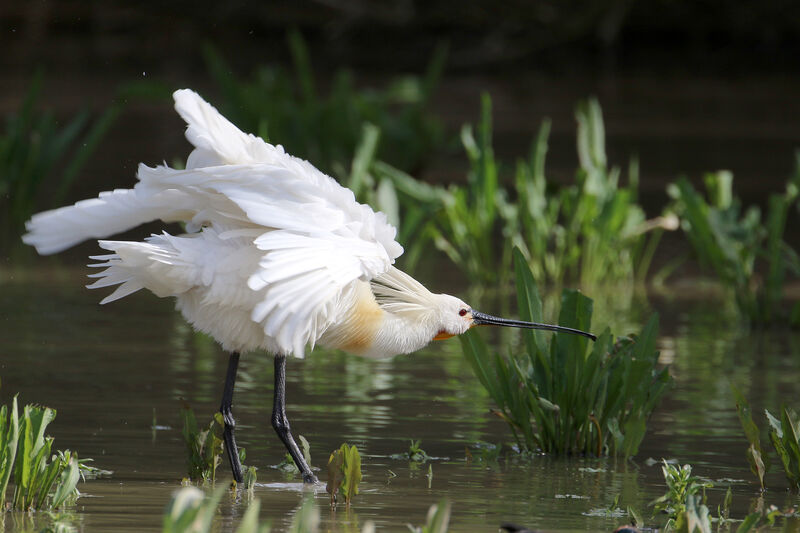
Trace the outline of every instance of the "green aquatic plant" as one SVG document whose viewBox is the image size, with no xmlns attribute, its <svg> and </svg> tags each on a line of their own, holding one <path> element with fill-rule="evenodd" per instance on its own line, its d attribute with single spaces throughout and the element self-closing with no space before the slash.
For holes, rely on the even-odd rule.
<svg viewBox="0 0 800 533">
<path fill-rule="evenodd" d="M 430 457 L 425 450 L 421 449 L 421 440 L 415 440 L 411 439 L 408 454 L 409 460 L 417 462 L 424 462 L 430 459 Z"/>
<path fill-rule="evenodd" d="M 763 519 L 767 525 L 774 525 L 775 515 L 766 514 L 762 517 L 760 512 L 749 513 L 743 520 L 730 519 L 730 510 L 732 502 L 732 490 L 728 488 L 722 505 L 718 507 L 717 516 L 713 517 L 707 504 L 706 489 L 713 487 L 713 482 L 693 475 L 691 465 L 671 465 L 664 459 L 662 469 L 667 487 L 667 492 L 652 503 L 655 512 L 666 514 L 667 520 L 662 529 L 666 532 L 689 533 L 698 533 L 727 532 L 734 531 L 731 524 L 738 523 L 735 533 L 747 533 L 754 530 Z"/>
<path fill-rule="evenodd" d="M 431 242 L 438 238 L 436 226 L 433 222 L 440 214 L 450 195 L 447 189 L 426 183 L 382 161 L 374 160 L 369 164 L 367 176 L 372 179 L 372 189 L 367 189 L 366 194 L 362 193 L 361 197 L 371 205 L 386 213 L 389 221 L 397 226 L 398 231 L 397 240 L 405 245 L 405 252 L 401 258 L 404 270 L 412 271 L 424 256 L 430 252 Z"/>
<path fill-rule="evenodd" d="M 244 473 L 243 482 L 242 482 L 244 490 L 249 491 L 253 491 L 254 487 L 257 480 L 257 469 L 253 466 L 249 466 Z"/>
<path fill-rule="evenodd" d="M 341 494 L 344 498 L 347 507 L 349 507 L 353 497 L 358 494 L 358 486 L 362 478 L 360 455 L 355 445 L 349 446 L 344 442 L 339 449 L 332 452 L 329 458 L 328 465 L 328 482 L 326 486 L 326 491 L 330 494 L 331 500 L 331 505 L 335 505 L 337 494 Z"/>
<path fill-rule="evenodd" d="M 411 439 L 408 451 L 403 453 L 394 454 L 390 457 L 393 459 L 403 459 L 415 462 L 425 462 L 432 458 L 421 447 L 421 440 L 415 440 Z"/>
<path fill-rule="evenodd" d="M 665 512 L 673 521 L 684 515 L 689 508 L 699 511 L 699 503 L 705 508 L 705 489 L 714 486 L 711 482 L 697 476 L 692 476 L 692 465 L 674 465 L 662 460 L 662 471 L 667 487 L 667 492 L 652 503 L 656 512 Z M 702 501 L 696 500 L 702 495 Z M 705 516 L 709 515 L 706 507 Z"/>
<path fill-rule="evenodd" d="M 601 107 L 595 98 L 579 101 L 576 107 L 578 168 L 575 175 L 575 183 L 558 188 L 547 182 L 545 175 L 545 164 L 550 126 L 546 119 L 533 143 L 528 160 L 518 160 L 515 179 L 517 202 L 505 209 L 506 234 L 517 236 L 513 240 L 527 259 L 537 281 L 559 284 L 567 280 L 576 281 L 587 287 L 605 283 L 644 281 L 661 235 L 665 229 L 677 229 L 676 220 L 661 216 L 647 221 L 643 208 L 638 204 L 639 162 L 632 158 L 628 166 L 626 184 L 622 183 L 620 167 L 609 166 L 605 143 L 605 129 Z"/>
<path fill-rule="evenodd" d="M 17 451 L 20 432 L 20 428 L 17 401 L 17 397 L 14 396 L 10 410 L 5 404 L 0 409 L 0 504 L 5 504 L 5 496 L 10 478 L 13 471 Z"/>
<path fill-rule="evenodd" d="M 81 476 L 81 466 L 75 453 L 68 451 L 52 451 L 53 438 L 46 435 L 46 428 L 55 419 L 56 411 L 50 408 L 34 405 L 25 405 L 21 416 L 18 411 L 17 399 L 15 395 L 10 410 L 5 405 L 0 408 L 0 504 L 5 505 L 5 497 L 9 482 L 13 480 L 14 488 L 10 508 L 17 510 L 61 509 L 77 492 L 77 484 Z"/>
<path fill-rule="evenodd" d="M 711 269 L 720 283 L 732 292 L 741 315 L 756 325 L 790 321 L 795 324 L 800 324 L 800 304 L 796 304 L 791 314 L 782 311 L 783 287 L 787 274 L 800 277 L 800 258 L 784 239 L 789 209 L 796 204 L 800 187 L 800 151 L 796 155 L 796 170 L 788 182 L 784 194 L 770 194 L 766 218 L 762 218 L 760 209 L 753 205 L 743 211 L 741 200 L 732 194 L 733 175 L 727 171 L 705 174 L 706 196 L 696 190 L 686 178 L 681 178 L 667 189 L 674 200 L 673 208 L 681 218 L 681 226 L 701 264 Z"/>
<path fill-rule="evenodd" d="M 496 264 L 498 256 L 496 233 L 499 229 L 499 216 L 497 206 L 497 195 L 501 194 L 498 179 L 498 164 L 494 157 L 492 142 L 491 98 L 485 93 L 481 99 L 481 118 L 476 141 L 471 124 L 462 126 L 461 139 L 470 164 L 465 187 L 453 186 L 437 195 L 441 202 L 441 210 L 431 230 L 436 247 L 445 253 L 455 264 L 464 269 L 473 281 L 486 281 L 496 277 L 497 271 L 486 266 Z"/>
<path fill-rule="evenodd" d="M 779 458 L 790 486 L 795 491 L 800 491 L 800 416 L 790 407 L 782 404 L 779 419 L 765 409 L 764 413 L 769 426 L 769 438 L 774 450 Z M 769 458 L 761 446 L 760 439 L 760 429 L 752 418 L 750 406 L 744 397 L 736 388 L 732 387 L 736 400 L 736 405 L 745 435 L 750 445 L 747 451 L 747 458 L 753 473 L 758 477 L 762 490 L 765 490 L 764 477 L 769 470 L 770 464 Z"/>
<path fill-rule="evenodd" d="M 600 104 L 594 99 L 578 102 L 575 114 L 578 126 L 577 145 L 579 164 L 574 185 L 559 186 L 546 180 L 544 168 L 551 122 L 544 120 L 534 141 L 528 158 L 517 160 L 512 189 L 508 190 L 501 186 L 499 177 L 504 167 L 494 156 L 492 142 L 491 100 L 485 93 L 482 98 L 481 117 L 476 137 L 470 124 L 462 127 L 461 138 L 470 163 L 466 187 L 453 186 L 428 197 L 428 201 L 438 199 L 443 204 L 431 231 L 436 246 L 475 281 L 497 281 L 498 270 L 486 266 L 510 263 L 512 246 L 519 248 L 529 265 L 537 282 L 559 284 L 566 280 L 577 281 L 588 287 L 602 283 L 643 281 L 663 230 L 676 228 L 675 217 L 663 217 L 647 220 L 638 202 L 638 165 L 634 159 L 629 166 L 627 184 L 622 186 L 618 167 L 608 167 L 605 146 L 605 133 Z"/>
<path fill-rule="evenodd" d="M 800 491 L 800 418 L 794 410 L 786 406 L 782 406 L 779 419 L 773 416 L 769 411 L 764 410 L 770 427 L 770 440 L 783 465 L 784 471 L 792 489 L 796 491 Z"/>
<path fill-rule="evenodd" d="M 593 344 L 583 336 L 556 333 L 547 341 L 544 333 L 538 330 L 523 330 L 524 345 L 520 353 L 505 356 L 491 350 L 478 333 L 471 330 L 460 337 L 464 354 L 476 375 L 499 408 L 497 414 L 508 423 L 519 446 L 522 450 L 559 454 L 613 455 L 626 457 L 635 455 L 646 431 L 646 423 L 672 380 L 667 368 L 657 369 L 658 352 L 655 347 L 658 329 L 658 317 L 653 315 L 638 336 L 615 338 L 607 328 Z M 520 251 L 514 250 L 514 260 L 520 319 L 542 323 L 542 305 L 532 273 Z M 563 290 L 559 325 L 589 331 L 592 314 L 592 300 L 573 290 Z"/>
<path fill-rule="evenodd" d="M 188 475 L 189 479 L 196 482 L 216 482 L 216 469 L 221 464 L 224 447 L 223 433 L 224 429 L 224 420 L 221 413 L 215 413 L 206 429 L 200 430 L 193 411 L 190 407 L 184 406 L 182 410 L 183 425 L 182 434 L 186 446 Z M 240 459 L 243 463 L 246 454 L 244 448 L 238 448 Z"/>
<path fill-rule="evenodd" d="M 290 454 L 286 453 L 282 461 L 272 467 L 287 474 L 294 475 L 300 474 L 300 471 Z M 307 465 L 311 465 L 310 444 L 303 435 L 298 435 L 299 446 Z"/>
<path fill-rule="evenodd" d="M 14 471 L 14 489 L 12 508 L 20 510 L 59 508 L 75 493 L 80 474 L 76 455 L 68 451 L 57 453 L 51 456 L 53 438 L 45 435 L 46 426 L 55 419 L 56 412 L 52 409 L 33 405 L 26 405 L 20 418 L 20 431 Z"/>
<path fill-rule="evenodd" d="M 745 453 L 752 472 L 759 480 L 762 492 L 765 489 L 764 478 L 770 467 L 769 458 L 761 446 L 760 437 L 760 430 L 753 420 L 750 406 L 742 394 L 736 388 L 732 386 L 732 390 L 736 400 L 736 406 L 739 418 L 746 437 L 750 445 Z"/>
<path fill-rule="evenodd" d="M 472 462 L 490 464 L 497 464 L 499 460 L 501 452 L 503 448 L 502 444 L 495 444 L 487 442 L 479 441 L 464 449 L 467 462 Z"/>
<path fill-rule="evenodd" d="M 52 178 L 57 181 L 48 185 L 48 207 L 59 205 L 75 178 L 119 114 L 119 107 L 114 104 L 94 120 L 88 110 L 82 111 L 62 125 L 51 112 L 40 110 L 39 98 L 44 78 L 40 70 L 34 77 L 18 112 L 5 117 L 5 132 L 0 137 L 0 229 L 0 247 L 8 251 L 10 243 L 17 244 L 25 222 L 35 210 L 40 192 L 47 180 Z"/>
<path fill-rule="evenodd" d="M 699 495 L 691 495 L 686 498 L 685 502 L 675 518 L 670 518 L 664 528 L 664 531 L 669 532 L 674 531 L 677 533 L 712 533 L 713 524 L 710 510 Z"/>
</svg>

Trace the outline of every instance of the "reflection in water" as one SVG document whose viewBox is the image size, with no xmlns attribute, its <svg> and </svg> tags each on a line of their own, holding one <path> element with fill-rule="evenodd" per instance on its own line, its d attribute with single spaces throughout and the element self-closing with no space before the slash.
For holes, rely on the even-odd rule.
<svg viewBox="0 0 800 533">
<path fill-rule="evenodd" d="M 664 456 L 694 465 L 696 474 L 718 480 L 720 486 L 709 491 L 710 507 L 716 507 L 730 483 L 734 493 L 734 517 L 742 517 L 754 503 L 757 486 L 744 457 L 745 446 L 729 386 L 734 383 L 749 398 L 755 414 L 795 400 L 800 367 L 800 336 L 781 330 L 749 333 L 733 320 L 722 303 L 656 297 L 653 304 L 633 294 L 622 303 L 596 296 L 596 328 L 610 324 L 615 331 L 637 331 L 653 308 L 660 312 L 662 361 L 671 363 L 677 384 L 654 415 L 639 456 L 633 461 L 536 457 L 522 459 L 501 451 L 499 461 L 483 460 L 474 448 L 468 461 L 466 449 L 478 442 L 507 443 L 512 438 L 503 422 L 490 414 L 491 402 L 461 355 L 457 341 L 438 342 L 419 353 L 378 362 L 337 353 L 317 350 L 306 359 L 289 361 L 287 399 L 294 430 L 311 441 L 312 464 L 323 468 L 329 452 L 344 442 L 358 445 L 364 459 L 362 490 L 351 511 L 329 509 L 323 487 L 312 494 L 320 509 L 324 529 L 356 532 L 367 521 L 395 530 L 424 523 L 427 507 L 445 497 L 453 503 L 452 531 L 492 530 L 505 520 L 547 530 L 610 531 L 625 520 L 592 511 L 611 506 L 618 495 L 620 507 L 632 506 L 649 517 L 648 503 L 666 490 L 657 461 Z M 116 473 L 111 478 L 84 483 L 73 523 L 85 531 L 127 531 L 158 530 L 162 510 L 185 472 L 179 413 L 184 402 L 191 404 L 201 421 L 217 409 L 227 360 L 214 341 L 191 331 L 169 302 L 145 294 L 132 296 L 124 305 L 97 306 L 97 294 L 82 289 L 80 276 L 61 274 L 62 282 L 46 282 L 30 279 L 4 283 L 0 295 L 0 397 L 5 404 L 18 391 L 22 402 L 39 402 L 59 409 L 51 429 L 56 448 L 71 448 Z M 262 513 L 278 530 L 287 527 L 306 493 L 299 482 L 269 467 L 283 459 L 284 449 L 269 425 L 272 402 L 272 358 L 255 352 L 243 357 L 234 402 L 241 444 L 247 448 L 247 463 L 260 467 L 254 496 L 262 499 Z M 428 486 L 427 467 L 389 457 L 407 450 L 410 439 L 420 439 L 429 455 L 446 459 L 431 461 L 433 477 Z M 250 498 L 242 495 L 223 501 L 219 522 L 223 531 L 233 531 Z M 784 492 L 787 483 L 774 466 L 766 501 L 784 507 L 798 504 L 797 497 Z M 518 344 L 518 337 L 485 332 L 506 350 Z M 5 519 L 5 529 L 27 527 L 12 514 Z M 173 429 L 151 432 L 154 408 L 159 424 Z M 223 479 L 229 474 L 225 463 L 219 470 Z"/>
</svg>

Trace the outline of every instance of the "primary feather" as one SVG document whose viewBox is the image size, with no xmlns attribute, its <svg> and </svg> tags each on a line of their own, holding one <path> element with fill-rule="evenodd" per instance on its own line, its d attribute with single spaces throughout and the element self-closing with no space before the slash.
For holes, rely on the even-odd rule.
<svg viewBox="0 0 800 533">
<path fill-rule="evenodd" d="M 187 123 L 186 137 L 193 146 L 185 170 L 139 165 L 135 187 L 100 193 L 100 197 L 36 215 L 26 224 L 28 232 L 22 239 L 43 254 L 55 253 L 90 238 L 104 238 L 153 220 L 184 223 L 188 234 L 174 236 L 165 232 L 141 242 L 100 240 L 101 247 L 114 253 L 95 257 L 101 270 L 90 288 L 118 286 L 103 302 L 113 301 L 145 287 L 159 296 L 174 296 L 182 313 L 195 327 L 212 335 L 229 351 L 261 349 L 302 357 L 305 349 L 327 335 L 329 340 L 343 335 L 334 328 L 353 307 L 363 284 L 386 273 L 403 250 L 395 240 L 396 231 L 383 214 L 357 202 L 352 192 L 308 163 L 257 137 L 243 133 L 192 90 L 175 91 L 175 108 Z"/>
</svg>

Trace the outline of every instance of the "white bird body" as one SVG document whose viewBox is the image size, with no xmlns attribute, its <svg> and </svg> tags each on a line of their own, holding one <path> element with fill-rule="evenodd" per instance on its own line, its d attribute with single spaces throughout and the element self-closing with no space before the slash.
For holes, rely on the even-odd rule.
<svg viewBox="0 0 800 533">
<path fill-rule="evenodd" d="M 90 288 L 118 286 L 102 303 L 108 303 L 145 287 L 159 297 L 175 296 L 180 313 L 197 329 L 213 336 L 226 351 L 241 352 L 263 349 L 273 353 L 303 357 L 307 346 L 321 345 L 371 357 L 384 357 L 420 350 L 442 331 L 453 336 L 469 329 L 469 317 L 440 317 L 445 308 L 450 315 L 469 306 L 451 296 L 432 294 L 414 279 L 391 266 L 402 250 L 385 215 L 355 201 L 353 193 L 311 165 L 254 136 L 244 134 L 193 91 L 179 90 L 174 93 L 176 109 L 187 122 L 186 138 L 194 145 L 185 170 L 139 165 L 136 187 L 101 193 L 99 197 L 33 216 L 23 240 L 44 254 L 58 252 L 88 238 L 103 238 L 155 219 L 184 223 L 188 233 L 175 236 L 165 232 L 140 242 L 100 240 L 99 246 L 114 253 L 92 257 L 100 262 L 89 266 L 104 268 Z"/>
</svg>

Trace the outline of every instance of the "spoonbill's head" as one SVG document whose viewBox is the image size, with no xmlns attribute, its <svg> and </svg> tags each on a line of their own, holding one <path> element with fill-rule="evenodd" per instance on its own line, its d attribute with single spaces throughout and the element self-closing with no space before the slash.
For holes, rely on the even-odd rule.
<svg viewBox="0 0 800 533">
<path fill-rule="evenodd" d="M 486 314 L 474 309 L 458 298 L 445 294 L 439 294 L 437 303 L 436 320 L 440 327 L 433 340 L 443 340 L 463 333 L 472 327 L 481 325 L 523 328 L 565 332 L 584 336 L 596 341 L 596 335 L 580 330 L 555 325 L 507 319 Z"/>
</svg>

